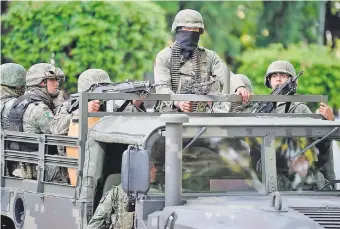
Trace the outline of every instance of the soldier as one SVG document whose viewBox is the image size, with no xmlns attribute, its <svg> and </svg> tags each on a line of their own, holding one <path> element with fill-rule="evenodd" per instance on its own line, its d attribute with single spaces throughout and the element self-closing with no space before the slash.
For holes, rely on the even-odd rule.
<svg viewBox="0 0 340 229">
<path fill-rule="evenodd" d="M 8 63 L 0 66 L 1 79 L 0 94 L 1 101 L 0 105 L 1 125 L 1 129 L 4 130 L 8 129 L 9 126 L 8 119 L 9 112 L 13 104 L 19 96 L 23 95 L 25 88 L 25 84 L 26 70 L 23 66 L 13 63 Z M 7 163 L 8 172 L 10 176 L 17 175 L 13 173 L 17 164 L 16 162 Z"/>
<path fill-rule="evenodd" d="M 120 185 L 118 186 L 113 186 L 112 189 L 107 192 L 102 198 L 98 206 L 87 227 L 87 229 L 107 229 L 111 228 L 116 229 L 129 229 L 133 228 L 134 212 L 128 212 L 125 208 L 127 200 L 127 196 Z M 155 183 L 157 170 L 153 162 L 152 161 L 150 172 L 150 183 Z M 149 192 L 152 191 L 158 191 L 156 190 L 151 190 L 150 188 Z"/>
<path fill-rule="evenodd" d="M 26 84 L 27 88 L 25 94 L 19 97 L 14 103 L 9 113 L 9 130 L 23 132 L 39 134 L 50 134 L 50 123 L 54 116 L 53 111 L 54 107 L 53 98 L 57 97 L 59 93 L 58 86 L 59 88 L 59 81 L 64 79 L 64 74 L 61 69 L 53 66 L 53 65 L 45 63 L 40 63 L 32 66 L 29 69 L 26 76 Z M 37 151 L 36 145 L 28 144 L 29 143 L 21 144 L 15 142 L 11 142 L 10 147 L 11 149 L 22 150 L 28 152 L 33 151 Z M 37 173 L 34 165 L 26 164 L 22 169 L 23 177 L 29 179 L 36 178 Z M 46 166 L 45 176 L 47 181 L 50 181 L 54 179 L 58 179 L 59 173 L 54 167 Z"/>
<path fill-rule="evenodd" d="M 79 119 L 79 108 L 71 112 L 68 111 L 70 106 L 71 106 L 70 101 L 65 101 L 57 110 L 53 120 L 51 122 L 51 130 L 52 134 L 75 136 L 79 135 L 73 131 L 78 130 L 77 124 L 77 119 Z M 86 92 L 91 91 L 92 87 L 101 85 L 103 86 L 113 84 L 109 76 L 104 70 L 100 69 L 89 69 L 80 74 L 78 81 L 78 92 Z M 128 112 L 145 111 L 144 104 L 142 101 L 134 100 L 131 104 L 126 107 L 124 111 Z M 88 101 L 88 112 L 96 112 L 100 111 L 100 101 L 98 100 Z M 76 182 L 75 171 L 76 170 L 68 168 L 68 174 L 66 171 L 62 170 L 65 176 L 69 178 L 72 186 Z M 94 117 L 88 119 L 89 127 L 90 128 L 97 122 L 99 118 Z M 58 146 L 58 153 L 61 157 L 66 155 L 66 151 L 64 147 Z M 68 147 L 68 154 L 73 154 L 73 152 L 77 152 L 76 148 Z"/>
<path fill-rule="evenodd" d="M 332 141 L 324 140 L 316 145 L 316 150 L 319 151 L 316 162 L 311 165 L 308 161 L 306 155 L 302 155 L 297 158 L 293 161 L 288 163 L 289 171 L 298 173 L 302 177 L 306 177 L 308 173 L 311 173 L 311 170 L 323 172 L 325 178 L 331 180 L 335 179 L 334 171 L 334 167 L 332 159 L 333 158 L 332 145 Z M 295 69 L 291 63 L 287 61 L 275 61 L 269 65 L 265 76 L 264 83 L 266 87 L 273 89 L 280 85 L 284 84 L 290 77 L 295 77 L 296 75 Z M 312 113 L 308 107 L 304 104 L 300 102 L 279 102 L 276 104 L 276 108 L 272 113 L 301 113 L 310 114 Z M 320 103 L 319 111 L 323 118 L 327 120 L 334 121 L 335 119 L 332 109 L 328 105 L 324 103 Z M 278 159 L 278 164 L 283 164 L 279 167 L 285 167 L 286 160 L 282 159 Z M 281 157 L 287 157 L 288 151 L 281 153 Z M 326 163 L 332 168 L 328 170 L 324 172 Z M 314 177 L 320 177 L 320 175 L 316 172 Z M 320 182 L 317 180 L 317 186 L 320 186 Z M 260 155 L 257 155 L 257 156 L 259 160 Z M 310 138 L 309 141 L 313 141 Z"/>
<path fill-rule="evenodd" d="M 88 92 L 95 85 L 108 85 L 112 83 L 108 74 L 104 71 L 100 69 L 88 69 L 81 74 L 78 79 L 78 92 Z M 78 116 L 79 111 L 78 109 L 72 112 L 71 114 L 67 111 L 70 105 L 70 101 L 65 101 L 58 109 L 54 118 L 51 123 L 51 130 L 53 134 L 67 135 L 69 131 L 69 127 L 73 116 Z M 138 100 L 132 102 L 132 105 L 126 107 L 125 110 L 126 112 L 131 111 L 131 112 L 136 111 L 141 109 L 145 111 L 144 105 L 142 101 L 136 101 Z M 100 100 L 94 100 L 89 102 L 88 103 L 88 112 L 98 112 L 100 108 Z M 65 153 L 59 152 L 63 155 Z"/>
<path fill-rule="evenodd" d="M 169 47 L 167 47 L 158 53 L 154 65 L 154 78 L 156 85 L 156 93 L 169 94 L 181 93 L 180 88 L 184 87 L 185 81 L 190 81 L 194 80 L 203 83 L 215 82 L 212 86 L 211 92 L 220 92 L 222 87 L 227 67 L 215 52 L 198 46 L 198 42 L 201 34 L 204 33 L 204 26 L 203 19 L 200 13 L 194 10 L 186 9 L 178 12 L 172 26 L 172 32 L 175 32 L 175 42 Z M 177 110 L 185 112 L 191 112 L 193 107 L 193 103 L 186 101 L 169 102 L 163 101 L 160 105 L 160 110 Z M 241 80 L 231 73 L 231 91 L 242 95 L 243 101 L 247 102 L 249 98 L 249 93 L 245 88 Z M 205 111 L 207 103 L 202 103 L 202 108 L 195 111 Z"/>
<path fill-rule="evenodd" d="M 243 112 L 245 113 L 250 111 L 248 110 L 252 107 L 253 103 L 248 101 L 247 103 L 237 102 L 233 103 L 227 102 L 214 102 L 213 107 L 214 112 L 224 113 L 227 112 L 234 113 L 232 112 L 240 113 L 238 112 Z M 251 82 L 248 77 L 242 74 L 235 74 L 235 77 L 240 78 L 242 82 L 244 85 L 244 86 L 251 96 L 252 94 L 253 96 L 253 90 Z"/>
<path fill-rule="evenodd" d="M 6 130 L 8 127 L 8 117 L 9 111 L 13 104 L 16 99 L 20 96 L 24 94 L 25 88 L 25 84 L 26 70 L 23 66 L 13 63 L 8 63 L 0 66 L 1 70 L 1 89 L 0 93 L 1 99 L 1 128 Z"/>
</svg>

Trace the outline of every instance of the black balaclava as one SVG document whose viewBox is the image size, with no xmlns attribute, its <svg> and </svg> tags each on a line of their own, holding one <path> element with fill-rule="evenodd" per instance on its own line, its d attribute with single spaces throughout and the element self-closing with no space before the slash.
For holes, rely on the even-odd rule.
<svg viewBox="0 0 340 229">
<path fill-rule="evenodd" d="M 183 30 L 179 29 L 180 30 L 177 30 L 175 37 L 176 42 L 184 49 L 183 55 L 188 58 L 192 53 L 192 51 L 198 47 L 198 43 L 200 36 L 200 32 L 188 31 Z"/>
</svg>

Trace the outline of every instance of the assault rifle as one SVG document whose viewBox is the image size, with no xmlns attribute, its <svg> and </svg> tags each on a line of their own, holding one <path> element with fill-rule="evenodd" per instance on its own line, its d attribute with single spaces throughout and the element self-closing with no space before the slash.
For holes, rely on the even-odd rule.
<svg viewBox="0 0 340 229">
<path fill-rule="evenodd" d="M 275 88 L 270 95 L 292 95 L 296 93 L 297 81 L 298 77 L 302 75 L 303 73 L 303 71 L 302 71 L 295 77 L 290 77 L 287 81 L 287 82 L 282 85 Z M 274 102 L 269 102 L 261 102 L 257 103 L 257 104 L 252 112 L 253 113 L 269 113 L 273 111 L 275 107 L 274 104 Z"/>
<path fill-rule="evenodd" d="M 122 83 L 110 84 L 102 85 L 104 84 L 96 84 L 92 85 L 89 91 L 89 92 L 100 93 L 133 93 L 138 94 L 143 100 L 150 93 L 152 88 L 160 84 L 152 84 L 148 81 L 138 81 L 132 82 L 128 80 Z M 79 108 L 79 93 L 75 93 L 70 95 L 70 105 L 67 110 L 69 114 L 70 113 L 71 113 Z M 119 112 L 123 111 L 130 101 L 125 101 L 123 105 L 116 109 L 115 111 Z M 105 111 L 105 107 L 106 105 L 105 101 L 101 101 L 101 105 L 100 109 L 101 111 Z"/>
</svg>

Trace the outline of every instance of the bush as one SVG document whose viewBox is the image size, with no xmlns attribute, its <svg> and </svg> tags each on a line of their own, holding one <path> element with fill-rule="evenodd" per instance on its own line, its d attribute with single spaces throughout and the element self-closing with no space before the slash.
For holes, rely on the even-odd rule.
<svg viewBox="0 0 340 229">
<path fill-rule="evenodd" d="M 39 62 L 49 62 L 52 53 L 55 53 L 55 64 L 66 73 L 66 88 L 75 91 L 78 75 L 89 68 L 100 68 L 108 72 L 112 80 L 119 81 L 126 79 L 142 79 L 144 73 L 152 71 L 153 62 L 156 55 L 166 44 L 166 27 L 165 14 L 159 6 L 151 2 L 95 2 L 11 2 L 7 13 L 2 18 L 5 29 L 9 29 L 8 33 L 3 36 L 1 54 L 27 68 Z"/>
<path fill-rule="evenodd" d="M 328 95 L 329 103 L 333 108 L 340 108 L 340 100 L 337 98 L 340 86 L 340 58 L 335 55 L 328 47 L 315 45 L 290 45 L 287 50 L 280 44 L 273 44 L 268 47 L 245 52 L 240 56 L 239 60 L 241 64 L 238 68 L 237 73 L 241 73 L 247 75 L 252 82 L 256 94 L 268 94 L 272 91 L 264 86 L 264 76 L 270 63 L 277 60 L 286 60 L 292 63 L 297 73 L 303 70 L 304 74 L 299 79 L 297 93 L 300 94 L 305 94 Z M 313 109 L 317 107 L 314 103 Z"/>
</svg>

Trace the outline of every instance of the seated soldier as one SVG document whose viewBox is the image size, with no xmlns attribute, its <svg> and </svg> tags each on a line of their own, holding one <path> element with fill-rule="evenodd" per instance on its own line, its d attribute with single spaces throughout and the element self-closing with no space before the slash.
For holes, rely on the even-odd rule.
<svg viewBox="0 0 340 229">
<path fill-rule="evenodd" d="M 103 229 L 114 228 L 125 229 L 129 229 L 133 228 L 134 212 L 128 212 L 125 208 L 128 196 L 126 194 L 123 190 L 121 185 L 118 186 L 113 186 L 112 189 L 107 192 L 102 198 L 98 206 L 87 227 L 87 229 L 96 229 L 100 228 Z M 150 172 L 150 183 L 154 183 L 156 179 L 156 174 L 157 170 L 152 161 Z M 157 191 L 151 189 L 148 191 Z"/>
</svg>

